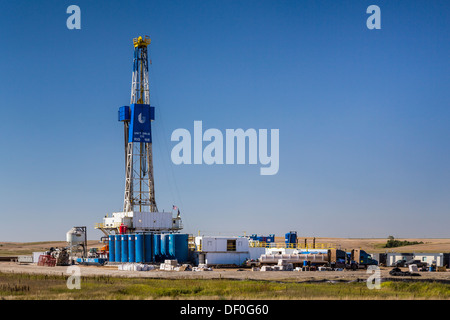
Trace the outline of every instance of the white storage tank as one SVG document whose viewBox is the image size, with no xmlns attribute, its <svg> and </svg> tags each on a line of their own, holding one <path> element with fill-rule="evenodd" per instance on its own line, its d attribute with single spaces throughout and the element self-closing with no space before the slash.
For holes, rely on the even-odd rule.
<svg viewBox="0 0 450 320">
<path fill-rule="evenodd" d="M 84 230 L 83 229 L 74 227 L 75 228 L 70 229 L 66 234 L 66 240 L 69 245 L 75 245 L 84 244 L 85 238 L 86 238 L 86 234 Z"/>
</svg>

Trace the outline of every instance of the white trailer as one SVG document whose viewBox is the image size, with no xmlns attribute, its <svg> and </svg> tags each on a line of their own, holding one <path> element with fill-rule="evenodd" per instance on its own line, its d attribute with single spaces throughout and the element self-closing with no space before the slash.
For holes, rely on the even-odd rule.
<svg viewBox="0 0 450 320">
<path fill-rule="evenodd" d="M 218 265 L 241 265 L 252 256 L 257 257 L 257 254 L 263 250 L 258 250 L 252 255 L 250 254 L 248 238 L 244 237 L 226 236 L 197 236 L 195 239 L 196 250 L 198 257 L 198 264 L 205 264 L 209 266 Z"/>
</svg>

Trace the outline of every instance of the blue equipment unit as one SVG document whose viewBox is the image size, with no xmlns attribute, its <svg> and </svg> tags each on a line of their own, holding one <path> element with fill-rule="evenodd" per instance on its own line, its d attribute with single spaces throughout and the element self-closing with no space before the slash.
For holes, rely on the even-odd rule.
<svg viewBox="0 0 450 320">
<path fill-rule="evenodd" d="M 154 107 L 146 104 L 132 104 L 130 108 L 131 110 L 131 120 L 129 130 L 129 142 L 141 142 L 150 143 L 152 142 L 151 129 L 151 122 L 155 117 Z"/>
<path fill-rule="evenodd" d="M 285 234 L 285 243 L 288 244 L 296 244 L 297 242 L 297 232 L 295 231 L 290 231 L 290 232 Z"/>
<path fill-rule="evenodd" d="M 136 234 L 135 237 L 135 262 L 142 263 L 144 262 L 144 239 L 144 235 L 142 234 Z"/>
<path fill-rule="evenodd" d="M 130 121 L 130 107 L 128 106 L 123 106 L 119 108 L 118 115 L 118 121 Z"/>
<path fill-rule="evenodd" d="M 76 260 L 78 264 L 87 265 L 96 265 L 100 266 L 105 264 L 107 260 L 108 259 L 102 258 L 77 258 L 77 260 Z"/>
<path fill-rule="evenodd" d="M 256 234 L 252 234 L 249 238 L 252 240 L 257 241 L 269 243 L 271 243 L 275 242 L 275 235 L 273 234 L 269 234 L 269 236 L 259 236 Z"/>
<path fill-rule="evenodd" d="M 136 262 L 135 255 L 135 236 L 134 234 L 130 234 L 129 236 L 128 234 L 128 262 Z"/>
<path fill-rule="evenodd" d="M 121 235 L 115 235 L 115 262 L 121 262 Z"/>
<path fill-rule="evenodd" d="M 115 241 L 115 236 L 113 235 L 109 235 L 109 260 L 110 262 L 114 262 L 115 260 L 115 245 L 114 247 Z"/>
<path fill-rule="evenodd" d="M 128 235 L 124 234 L 122 234 L 121 237 L 121 250 L 122 248 L 121 257 L 121 262 L 128 262 Z"/>
<path fill-rule="evenodd" d="M 149 233 L 144 235 L 144 249 L 145 247 L 144 260 L 146 262 L 151 262 L 154 260 L 153 255 L 153 245 L 152 247 L 153 241 L 153 234 Z"/>
</svg>

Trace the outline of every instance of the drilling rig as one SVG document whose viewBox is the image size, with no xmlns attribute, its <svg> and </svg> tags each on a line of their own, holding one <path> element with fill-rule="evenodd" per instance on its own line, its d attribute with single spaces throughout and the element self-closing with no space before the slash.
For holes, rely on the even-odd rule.
<svg viewBox="0 0 450 320">
<path fill-rule="evenodd" d="M 151 40 L 148 36 L 143 37 L 133 38 L 134 52 L 130 106 L 123 106 L 118 109 L 118 121 L 123 122 L 124 130 L 125 170 L 125 186 L 123 208 L 122 212 L 115 212 L 110 216 L 105 216 L 102 223 L 96 223 L 95 228 L 100 230 L 107 236 L 111 234 L 119 234 L 139 232 L 173 232 L 183 229 L 180 216 L 173 217 L 172 212 L 158 212 L 155 196 L 155 187 L 153 171 L 152 132 L 151 124 L 155 119 L 155 107 L 150 105 L 150 90 L 148 56 L 148 50 Z"/>
</svg>

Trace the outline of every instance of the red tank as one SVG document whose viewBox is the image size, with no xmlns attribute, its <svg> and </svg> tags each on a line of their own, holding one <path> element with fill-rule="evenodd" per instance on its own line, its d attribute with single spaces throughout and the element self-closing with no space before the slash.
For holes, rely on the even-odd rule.
<svg viewBox="0 0 450 320">
<path fill-rule="evenodd" d="M 119 233 L 122 234 L 126 234 L 127 230 L 127 226 L 123 224 L 122 223 L 119 227 Z"/>
</svg>

